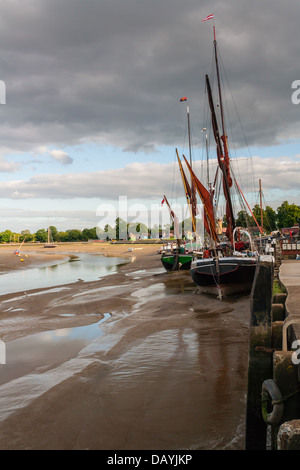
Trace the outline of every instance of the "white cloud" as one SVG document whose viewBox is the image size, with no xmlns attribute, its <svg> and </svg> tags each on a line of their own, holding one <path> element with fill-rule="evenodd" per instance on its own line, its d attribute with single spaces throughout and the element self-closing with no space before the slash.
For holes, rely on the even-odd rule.
<svg viewBox="0 0 300 470">
<path fill-rule="evenodd" d="M 19 170 L 21 165 L 18 163 L 10 162 L 1 158 L 0 159 L 0 172 L 12 173 L 17 171 Z"/>
<path fill-rule="evenodd" d="M 133 163 L 118 169 L 94 172 L 58 174 L 42 174 L 32 177 L 27 180 L 18 180 L 1 183 L 0 196 L 12 199 L 46 198 L 53 199 L 72 199 L 81 198 L 87 200 L 94 198 L 99 199 L 115 200 L 122 196 L 137 200 L 160 200 L 164 193 L 170 198 L 184 196 L 183 189 L 178 168 L 173 163 L 165 164 L 147 162 L 145 163 Z M 248 179 L 258 189 L 258 182 L 260 178 L 265 192 L 276 189 L 284 192 L 293 191 L 293 195 L 298 194 L 296 204 L 300 204 L 300 192 L 299 188 L 300 174 L 300 161 L 281 157 L 273 158 L 261 158 L 257 156 L 250 159 L 237 159 L 232 161 L 236 177 L 242 187 L 248 187 Z M 194 168 L 200 178 L 200 162 L 194 162 Z M 174 190 L 174 183 L 179 187 Z"/>
<path fill-rule="evenodd" d="M 70 164 L 74 161 L 73 160 L 67 153 L 62 150 L 51 150 L 50 152 L 49 150 L 49 155 L 55 160 L 64 165 Z"/>
</svg>

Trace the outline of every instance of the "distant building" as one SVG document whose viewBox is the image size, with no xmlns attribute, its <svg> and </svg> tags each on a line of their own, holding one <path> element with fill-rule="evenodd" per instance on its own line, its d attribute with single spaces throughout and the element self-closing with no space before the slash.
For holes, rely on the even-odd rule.
<svg viewBox="0 0 300 470">
<path fill-rule="evenodd" d="M 286 228 L 282 228 L 281 231 L 282 235 L 284 235 L 286 237 L 298 237 L 299 235 L 299 224 L 296 224 L 292 227 Z"/>
<path fill-rule="evenodd" d="M 281 238 L 280 242 L 281 246 L 282 254 L 289 257 L 294 258 L 295 256 L 300 254 L 300 245 L 299 228 L 299 224 L 295 224 L 293 227 L 285 228 L 281 229 L 282 238 Z"/>
</svg>

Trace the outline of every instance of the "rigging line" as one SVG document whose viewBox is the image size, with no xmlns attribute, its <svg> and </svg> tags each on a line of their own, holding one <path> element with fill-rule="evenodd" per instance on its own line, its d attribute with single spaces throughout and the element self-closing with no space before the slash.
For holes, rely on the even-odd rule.
<svg viewBox="0 0 300 470">
<path fill-rule="evenodd" d="M 229 101 L 227 95 L 227 91 L 225 87 L 224 86 L 223 92 L 225 107 L 227 119 L 227 128 L 225 131 L 228 133 L 227 131 L 229 130 L 230 137 L 227 144 L 230 155 L 230 168 L 232 172 L 233 168 L 232 164 L 233 160 L 237 163 L 235 163 L 239 168 L 239 159 L 237 155 L 237 146 L 235 141 L 232 123 L 233 122 L 230 116 L 229 108 L 228 103 Z M 222 71 L 222 73 L 226 76 L 226 72 L 221 59 Z M 228 79 L 227 76 L 226 78 L 229 90 L 231 92 Z M 233 97 L 232 93 L 230 93 L 233 101 Z M 234 153 L 234 157 L 233 159 L 233 155 Z M 239 174 L 240 176 L 240 172 L 239 170 Z"/>
<path fill-rule="evenodd" d="M 211 178 L 215 179 L 215 175 L 208 174 L 208 169 L 207 167 L 211 168 L 214 166 L 211 159 L 212 147 L 212 137 L 213 133 L 212 128 L 212 121 L 210 118 L 209 102 L 207 94 L 207 85 L 205 80 L 205 92 L 204 111 L 203 130 L 206 129 L 205 134 L 206 138 L 205 139 L 205 143 L 203 147 L 202 168 L 203 177 L 203 181 L 207 181 L 209 187 L 210 182 L 212 184 Z M 206 168 L 206 173 L 205 177 L 203 176 Z M 209 181 L 207 180 L 209 176 Z"/>
<path fill-rule="evenodd" d="M 239 190 L 245 201 L 245 203 L 246 203 L 249 210 L 256 224 L 259 229 L 260 233 L 263 234 L 262 230 L 255 217 L 251 209 L 250 208 L 250 207 L 246 200 L 244 195 L 241 190 L 235 178 L 235 182 Z"/>
<path fill-rule="evenodd" d="M 201 172 L 203 172 L 203 170 L 204 164 L 208 165 L 209 158 L 210 136 L 210 132 L 208 132 L 208 129 L 207 122 L 209 122 L 208 115 L 208 101 L 206 98 L 207 91 L 206 90 L 206 80 L 204 83 L 204 104 L 203 109 L 202 124 L 202 128 L 201 132 L 203 135 L 201 141 L 202 154 L 201 155 Z M 206 129 L 206 131 L 203 130 Z"/>
<path fill-rule="evenodd" d="M 174 157 L 173 168 L 173 173 L 172 184 L 171 197 L 173 198 L 174 193 L 174 189 L 175 175 L 175 159 Z"/>
<path fill-rule="evenodd" d="M 249 227 L 251 226 L 249 212 L 247 209 L 247 207 L 245 201 L 242 196 L 242 195 L 238 189 L 238 186 L 236 182 L 236 178 L 235 177 L 233 172 L 234 181 L 236 188 L 236 192 L 238 196 L 240 207 L 241 205 L 242 210 L 245 220 L 247 227 Z"/>
<path fill-rule="evenodd" d="M 175 156 L 173 164 L 173 173 L 172 184 L 171 197 L 174 202 L 174 199 L 177 203 L 180 198 L 179 193 L 180 195 L 179 185 L 180 187 L 180 180 L 177 169 L 178 169 L 178 164 L 177 160 L 176 151 L 175 152 Z"/>
<path fill-rule="evenodd" d="M 241 182 L 245 192 L 255 195 L 256 191 L 254 187 L 254 183 L 252 179 L 252 177 L 250 183 L 249 181 L 245 181 L 245 175 L 247 178 L 248 174 L 248 173 L 247 169 L 241 173 L 241 160 L 243 159 L 236 159 L 232 160 L 231 158 L 230 167 L 232 174 L 234 174 L 236 179 Z M 252 205 L 253 203 L 253 197 L 252 195 L 251 199 Z M 237 177 L 238 174 L 238 179 Z"/>
<path fill-rule="evenodd" d="M 222 192 L 222 178 L 218 178 L 216 182 L 213 199 L 213 203 L 215 208 L 215 214 L 222 211 L 222 214 L 224 211 L 224 207 L 220 209 L 221 204 L 220 203 L 220 199 Z"/>
<path fill-rule="evenodd" d="M 250 157 L 252 157 L 251 152 L 246 136 L 243 124 L 242 123 L 235 101 L 230 85 L 226 70 L 223 63 L 221 54 L 219 54 L 220 62 L 221 60 L 222 71 L 226 80 L 227 85 L 230 93 L 233 105 L 240 125 L 243 136 L 245 143 L 245 145 L 248 151 Z M 254 183 L 254 175 L 253 160 L 251 160 L 251 166 L 253 181 Z M 231 131 L 231 136 L 233 140 L 233 135 Z"/>
<path fill-rule="evenodd" d="M 268 230 L 273 230 L 275 225 L 275 223 L 273 227 L 272 226 L 272 221 L 269 216 L 269 211 L 267 211 L 267 209 L 266 202 L 264 197 L 264 193 L 262 191 L 262 196 L 263 202 L 262 206 L 265 207 L 265 210 L 263 210 L 264 224 L 264 226 L 266 226 L 270 229 Z"/>
<path fill-rule="evenodd" d="M 235 186 L 236 191 L 235 192 L 238 198 L 240 204 L 247 214 L 248 216 L 248 211 L 252 213 L 252 212 L 248 203 L 243 193 L 240 189 L 240 187 L 237 182 L 237 178 L 236 178 L 234 169 L 231 167 L 233 178 L 234 178 Z M 247 207 L 249 208 L 247 212 Z"/>
<path fill-rule="evenodd" d="M 249 147 L 244 129 L 237 107 L 235 103 L 234 97 L 232 92 L 231 89 L 227 74 L 222 60 L 222 57 L 220 57 L 223 72 L 226 79 L 227 85 L 230 92 L 230 93 L 235 110 L 243 133 L 243 138 L 244 136 L 246 146 L 249 152 L 249 155 L 251 155 L 251 152 Z"/>
<path fill-rule="evenodd" d="M 228 91 L 226 89 L 223 85 L 222 90 L 222 94 L 224 98 L 222 103 L 225 103 L 226 113 L 227 118 L 226 119 L 226 127 L 225 132 L 228 137 L 227 127 L 229 128 L 230 132 L 231 140 L 232 144 L 227 143 L 228 149 L 228 151 L 230 147 L 230 153 L 231 151 L 232 147 L 236 156 L 236 146 L 234 140 L 234 135 L 232 125 L 232 121 L 230 118 L 230 114 L 229 110 L 228 105 L 229 100 L 228 100 L 226 92 Z M 218 44 L 216 45 L 217 49 L 218 57 L 219 58 L 221 62 L 220 73 L 220 80 L 223 84 L 223 74 L 225 75 L 229 90 L 230 90 L 229 83 L 228 78 L 227 80 L 225 68 L 223 64 Z M 232 97 L 232 92 L 231 95 Z"/>
</svg>

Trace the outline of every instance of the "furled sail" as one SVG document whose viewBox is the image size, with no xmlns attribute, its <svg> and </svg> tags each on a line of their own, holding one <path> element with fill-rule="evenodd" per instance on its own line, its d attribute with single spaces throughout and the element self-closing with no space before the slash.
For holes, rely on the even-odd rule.
<svg viewBox="0 0 300 470">
<path fill-rule="evenodd" d="M 215 242 L 220 242 L 216 231 L 214 213 L 211 198 L 209 191 L 205 188 L 196 176 L 188 162 L 186 158 L 183 157 L 190 173 L 195 186 L 203 204 L 205 213 L 204 216 L 204 222 L 206 230 L 210 235 Z"/>
<path fill-rule="evenodd" d="M 230 188 L 232 185 L 232 180 L 230 175 L 229 160 L 227 148 L 227 139 L 225 135 L 220 137 L 216 115 L 213 101 L 211 88 L 209 78 L 206 74 L 206 83 L 208 95 L 208 99 L 211 113 L 213 131 L 217 147 L 217 153 L 218 163 L 223 175 L 223 189 L 226 202 L 226 213 L 227 227 L 226 234 L 228 239 L 232 241 L 232 234 L 235 227 L 235 222 L 234 218 L 232 205 L 230 192 Z M 222 143 L 224 144 L 224 152 L 223 148 Z"/>
<path fill-rule="evenodd" d="M 177 158 L 179 167 L 183 182 L 183 184 L 185 191 L 186 198 L 187 200 L 191 215 L 193 232 L 196 233 L 196 220 L 195 220 L 197 212 L 197 204 L 196 197 L 194 189 L 194 187 L 191 187 L 189 183 L 181 163 L 178 153 L 177 148 L 176 150 Z"/>
</svg>

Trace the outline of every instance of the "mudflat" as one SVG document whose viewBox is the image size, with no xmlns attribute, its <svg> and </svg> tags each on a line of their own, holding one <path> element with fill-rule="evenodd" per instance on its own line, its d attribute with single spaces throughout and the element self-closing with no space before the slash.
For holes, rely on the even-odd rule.
<svg viewBox="0 0 300 470">
<path fill-rule="evenodd" d="M 6 364 L 0 364 L 0 373 L 9 367 L 9 345 L 20 339 L 37 333 L 58 330 L 63 334 L 67 329 L 93 324 L 102 320 L 100 336 L 71 356 L 62 354 L 54 360 L 50 354 L 47 363 L 28 374 L 24 355 L 24 373 L 0 386 L 0 449 L 103 449 L 107 450 L 204 449 L 242 449 L 244 444 L 245 399 L 248 351 L 246 338 L 249 320 L 249 298 L 239 298 L 221 301 L 213 297 L 198 295 L 188 272 L 167 273 L 163 268 L 157 251 L 160 245 L 117 245 L 106 243 L 64 245 L 49 249 L 23 245 L 19 255 L 14 254 L 15 247 L 0 245 L 0 269 L 2 273 L 18 269 L 27 269 L 28 275 L 32 266 L 45 265 L 78 252 L 101 253 L 105 256 L 124 257 L 124 262 L 115 273 L 91 282 L 80 281 L 62 286 L 58 289 L 46 288 L 24 292 L 20 285 L 13 294 L 0 295 L 0 338 L 7 346 Z"/>
</svg>

